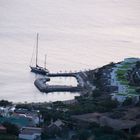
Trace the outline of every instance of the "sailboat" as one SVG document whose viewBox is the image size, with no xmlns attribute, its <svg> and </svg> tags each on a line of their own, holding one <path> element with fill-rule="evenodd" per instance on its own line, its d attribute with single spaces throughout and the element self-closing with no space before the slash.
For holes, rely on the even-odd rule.
<svg viewBox="0 0 140 140">
<path fill-rule="evenodd" d="M 38 63 L 38 41 L 39 35 L 37 32 L 37 37 L 36 48 L 35 61 L 35 66 L 31 66 L 31 65 L 30 63 L 31 72 L 33 72 L 37 74 L 46 75 L 49 73 L 48 69 L 46 69 L 46 54 L 45 57 L 44 67 L 39 66 Z M 31 62 L 32 64 L 32 59 Z"/>
</svg>

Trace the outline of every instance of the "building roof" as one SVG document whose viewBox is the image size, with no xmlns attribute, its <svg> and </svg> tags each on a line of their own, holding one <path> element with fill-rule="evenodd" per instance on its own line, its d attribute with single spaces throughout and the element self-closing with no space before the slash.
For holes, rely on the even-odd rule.
<svg viewBox="0 0 140 140">
<path fill-rule="evenodd" d="M 25 117 L 0 117 L 0 124 L 2 124 L 4 122 L 9 122 L 14 124 L 20 127 L 29 126 L 33 125 L 32 121 L 29 119 Z"/>
<path fill-rule="evenodd" d="M 55 126 L 60 127 L 65 124 L 60 120 L 58 118 L 58 120 L 50 124 L 49 127 L 52 127 L 50 126 L 57 125 Z"/>
<path fill-rule="evenodd" d="M 21 129 L 21 133 L 19 134 L 26 134 L 24 135 L 28 134 L 26 135 L 32 135 L 36 133 L 40 133 L 41 135 L 42 129 L 43 128 L 31 127 L 24 127 Z"/>
</svg>

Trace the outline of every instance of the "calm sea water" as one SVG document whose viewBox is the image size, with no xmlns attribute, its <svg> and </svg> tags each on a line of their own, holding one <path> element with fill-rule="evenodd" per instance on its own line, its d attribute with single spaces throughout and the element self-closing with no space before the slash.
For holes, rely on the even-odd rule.
<svg viewBox="0 0 140 140">
<path fill-rule="evenodd" d="M 64 93 L 59 93 L 41 94 L 34 86 L 35 75 L 30 72 L 29 65 L 33 48 L 35 46 L 36 34 L 38 31 L 40 36 L 39 41 L 39 64 L 43 66 L 44 56 L 47 53 L 47 67 L 51 72 L 61 71 L 92 69 L 103 65 L 113 61 L 117 62 L 126 57 L 140 57 L 140 0 L 129 0 L 125 1 L 119 0 L 0 0 L 0 99 L 6 99 L 17 102 L 22 101 L 22 102 L 26 101 L 30 102 L 62 100 L 75 98 L 73 97 L 78 94 Z M 67 79 L 58 79 L 61 81 L 54 80 L 54 83 L 65 83 Z M 75 79 L 68 79 L 69 83 L 75 83 Z"/>
</svg>

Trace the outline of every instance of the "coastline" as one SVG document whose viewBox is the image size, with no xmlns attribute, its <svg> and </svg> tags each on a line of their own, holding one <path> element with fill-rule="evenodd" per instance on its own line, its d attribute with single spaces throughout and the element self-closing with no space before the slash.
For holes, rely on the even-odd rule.
<svg viewBox="0 0 140 140">
<path fill-rule="evenodd" d="M 95 88 L 95 86 L 93 86 L 90 82 L 86 73 L 88 72 L 78 72 L 76 73 L 62 73 L 48 74 L 49 77 L 37 78 L 34 83 L 34 85 L 40 90 L 38 91 L 47 93 L 52 92 L 62 92 L 66 91 L 71 92 L 81 92 L 79 93 L 83 95 L 86 94 L 88 91 L 88 93 L 92 92 Z M 51 85 L 47 84 L 48 80 L 49 82 L 51 77 L 75 77 L 77 81 L 77 86 L 73 86 L 59 85 Z"/>
</svg>

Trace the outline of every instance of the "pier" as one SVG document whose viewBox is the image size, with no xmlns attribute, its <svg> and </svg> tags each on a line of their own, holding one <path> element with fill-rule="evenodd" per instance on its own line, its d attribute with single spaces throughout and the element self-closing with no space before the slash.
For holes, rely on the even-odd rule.
<svg viewBox="0 0 140 140">
<path fill-rule="evenodd" d="M 59 85 L 51 85 L 47 84 L 48 78 L 40 78 L 36 79 L 34 83 L 37 88 L 42 92 L 47 92 L 45 93 L 52 92 L 67 92 L 65 91 L 72 92 L 76 92 L 81 90 L 81 87 L 79 86 L 73 86 Z"/>
<path fill-rule="evenodd" d="M 83 94 L 87 93 L 84 91 L 91 91 L 95 89 L 95 86 L 91 85 L 89 81 L 88 80 L 87 76 L 86 71 L 81 71 L 79 72 L 66 72 L 52 73 L 48 73 L 46 77 L 42 78 L 40 78 L 36 79 L 34 83 L 37 88 L 42 92 L 47 92 L 45 93 L 52 92 L 67 92 L 65 91 L 72 92 L 76 92 L 80 91 Z M 77 86 L 73 86 L 59 85 L 50 85 L 47 83 L 51 77 L 75 77 L 78 83 L 78 85 Z"/>
<path fill-rule="evenodd" d="M 76 77 L 76 73 L 70 72 L 69 73 L 65 72 L 61 72 L 59 73 L 48 73 L 47 76 L 52 77 Z"/>
</svg>

